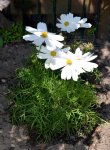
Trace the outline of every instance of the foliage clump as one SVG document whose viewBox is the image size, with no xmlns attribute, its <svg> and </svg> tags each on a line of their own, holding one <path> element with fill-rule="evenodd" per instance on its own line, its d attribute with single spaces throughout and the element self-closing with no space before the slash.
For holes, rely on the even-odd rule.
<svg viewBox="0 0 110 150">
<path fill-rule="evenodd" d="M 10 99 L 14 101 L 14 105 L 11 109 L 11 119 L 14 124 L 26 124 L 30 127 L 35 129 L 38 137 L 48 140 L 57 135 L 58 134 L 68 134 L 66 135 L 72 134 L 83 135 L 88 133 L 93 130 L 95 126 L 99 121 L 99 117 L 96 111 L 97 105 L 95 92 L 93 88 L 90 84 L 86 84 L 82 81 L 80 79 L 76 82 L 72 80 L 66 81 L 68 80 L 61 80 L 58 72 L 44 69 L 44 65 L 41 61 L 37 59 L 34 53 L 31 58 L 28 62 L 28 66 L 18 70 L 17 73 L 17 84 L 10 93 Z"/>
<path fill-rule="evenodd" d="M 22 23 L 13 23 L 7 30 L 5 29 L 0 29 L 0 34 L 2 37 L 4 45 L 5 44 L 13 42 L 16 42 L 22 40 L 23 32 L 23 27 Z"/>
<path fill-rule="evenodd" d="M 73 52 L 77 49 L 78 46 L 82 51 L 86 53 L 86 52 L 90 52 L 94 50 L 94 46 L 92 42 L 84 42 L 80 40 L 73 40 L 75 41 L 71 43 L 70 46 Z"/>
</svg>

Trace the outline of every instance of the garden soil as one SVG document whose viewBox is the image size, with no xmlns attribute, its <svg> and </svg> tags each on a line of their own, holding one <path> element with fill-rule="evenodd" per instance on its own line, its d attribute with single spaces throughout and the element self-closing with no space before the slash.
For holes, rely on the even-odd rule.
<svg viewBox="0 0 110 150">
<path fill-rule="evenodd" d="M 70 144 L 64 143 L 59 141 L 59 143 L 51 144 L 38 143 L 34 141 L 33 145 L 33 140 L 29 133 L 27 128 L 25 127 L 27 126 L 16 126 L 11 123 L 9 116 L 9 111 L 11 104 L 7 97 L 7 93 L 9 92 L 9 87 L 14 84 L 13 83 L 15 78 L 15 73 L 16 69 L 22 67 L 23 65 L 23 61 L 31 55 L 32 51 L 32 45 L 26 43 L 20 42 L 21 43 L 17 43 L 6 45 L 2 48 L 0 48 L 0 150 L 110 150 L 110 124 L 108 123 L 110 120 L 110 45 L 109 43 L 105 43 L 105 45 L 101 48 L 96 48 L 96 52 L 99 56 L 97 60 L 98 60 L 99 67 L 101 71 L 101 82 L 100 87 L 98 84 L 97 87 L 98 94 L 100 106 L 100 113 L 101 111 L 103 117 L 107 122 L 104 123 L 96 128 L 89 138 L 84 139 L 86 140 L 81 140 L 79 141 L 75 144 Z"/>
</svg>

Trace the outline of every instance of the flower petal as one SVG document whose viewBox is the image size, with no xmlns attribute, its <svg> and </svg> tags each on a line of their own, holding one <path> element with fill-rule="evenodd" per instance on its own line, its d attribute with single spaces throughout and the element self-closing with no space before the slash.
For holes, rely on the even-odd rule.
<svg viewBox="0 0 110 150">
<path fill-rule="evenodd" d="M 81 52 L 80 48 L 77 48 L 75 52 L 76 57 L 81 58 L 82 56 L 82 50 Z"/>
<path fill-rule="evenodd" d="M 37 46 L 41 46 L 43 44 L 44 40 L 42 38 L 38 38 L 40 39 L 34 40 L 33 44 L 35 44 Z"/>
<path fill-rule="evenodd" d="M 25 30 L 31 33 L 37 32 L 38 30 L 29 26 L 28 27 L 27 25 Z"/>
<path fill-rule="evenodd" d="M 98 67 L 99 66 L 95 63 L 89 62 L 84 62 L 82 67 L 83 67 L 84 70 L 89 72 L 93 71 L 93 69 Z"/>
<path fill-rule="evenodd" d="M 49 54 L 46 54 L 40 53 L 36 56 L 40 59 L 46 59 L 50 58 Z"/>
<path fill-rule="evenodd" d="M 61 23 L 57 23 L 56 25 L 58 28 L 62 28 L 62 24 Z"/>
<path fill-rule="evenodd" d="M 87 28 L 91 28 L 92 25 L 89 23 L 85 23 L 80 25 L 82 26 L 80 27 Z"/>
<path fill-rule="evenodd" d="M 92 54 L 90 52 L 86 52 L 88 53 L 83 54 L 83 58 L 85 58 L 89 56 L 90 55 Z"/>
<path fill-rule="evenodd" d="M 47 32 L 47 25 L 45 23 L 41 22 L 40 21 L 37 25 L 37 27 L 38 31 L 45 32 Z"/>
<path fill-rule="evenodd" d="M 61 75 L 61 79 L 62 79 L 66 80 L 67 74 L 67 70 L 65 66 L 62 70 Z"/>
<path fill-rule="evenodd" d="M 67 15 L 70 20 L 73 19 L 73 15 L 74 14 L 71 13 L 67 14 Z"/>
<path fill-rule="evenodd" d="M 64 39 L 64 37 L 60 35 L 56 35 L 52 33 L 48 33 L 49 40 L 50 39 L 59 41 L 63 41 Z"/>
<path fill-rule="evenodd" d="M 75 17 L 74 16 L 73 21 L 74 24 L 79 22 L 81 18 L 82 17 Z"/>
<path fill-rule="evenodd" d="M 71 79 L 72 75 L 71 74 L 71 66 L 66 65 L 68 66 L 66 66 L 66 70 L 67 74 L 66 72 L 67 78 L 67 80 Z"/>
<path fill-rule="evenodd" d="M 85 71 L 82 67 L 80 62 L 80 64 L 78 63 L 73 69 L 78 73 L 76 74 L 80 74 L 85 72 Z"/>
<path fill-rule="evenodd" d="M 95 56 L 88 57 L 84 60 L 89 61 L 90 61 L 95 59 L 97 56 L 98 55 L 93 55 Z"/>
<path fill-rule="evenodd" d="M 46 45 L 48 49 L 48 45 L 50 49 L 50 47 L 55 47 L 62 48 L 64 44 L 63 44 L 60 42 L 55 40 L 51 40 L 49 39 L 45 41 L 47 45 Z"/>
<path fill-rule="evenodd" d="M 62 70 L 61 75 L 61 79 L 67 80 L 65 79 L 70 80 L 72 76 L 71 73 L 71 66 L 67 66 L 69 65 L 65 66 Z"/>
<path fill-rule="evenodd" d="M 42 46 L 41 47 L 40 52 L 45 53 L 49 53 L 49 51 L 46 47 Z"/>
<path fill-rule="evenodd" d="M 45 68 L 48 69 L 50 68 L 50 63 L 51 63 L 50 59 L 47 59 L 45 62 Z"/>
<path fill-rule="evenodd" d="M 63 21 L 64 22 L 67 18 L 68 17 L 64 14 L 63 13 L 60 17 L 62 22 Z"/>
<path fill-rule="evenodd" d="M 23 38 L 24 40 L 29 41 L 33 41 L 37 39 L 38 37 L 36 35 L 28 34 L 29 35 L 24 35 Z"/>
<path fill-rule="evenodd" d="M 52 63 L 50 67 L 52 70 L 56 70 L 61 68 L 65 66 L 66 64 L 66 63 L 65 59 L 57 58 L 55 59 L 53 60 L 55 60 L 53 64 Z"/>
<path fill-rule="evenodd" d="M 80 24 L 85 24 L 83 23 L 87 22 L 87 18 L 84 18 L 79 21 Z"/>
<path fill-rule="evenodd" d="M 70 49 L 70 47 L 68 47 L 61 49 L 65 52 L 68 52 Z"/>
<path fill-rule="evenodd" d="M 78 75 L 79 75 L 76 71 L 72 70 L 71 73 L 72 75 L 72 79 L 75 81 L 79 80 L 78 79 Z"/>
</svg>

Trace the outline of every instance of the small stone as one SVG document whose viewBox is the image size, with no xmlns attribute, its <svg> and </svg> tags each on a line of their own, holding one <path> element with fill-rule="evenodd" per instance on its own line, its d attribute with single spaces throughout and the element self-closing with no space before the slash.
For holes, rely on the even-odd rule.
<svg viewBox="0 0 110 150">
<path fill-rule="evenodd" d="M 6 83 L 6 80 L 5 79 L 1 79 L 2 84 L 3 83 Z"/>
</svg>

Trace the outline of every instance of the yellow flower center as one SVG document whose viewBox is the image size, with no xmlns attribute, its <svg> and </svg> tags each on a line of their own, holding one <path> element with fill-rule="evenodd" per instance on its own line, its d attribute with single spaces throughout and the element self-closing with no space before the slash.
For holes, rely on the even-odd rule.
<svg viewBox="0 0 110 150">
<path fill-rule="evenodd" d="M 48 34 L 46 33 L 48 32 L 42 32 L 41 37 L 46 38 Z"/>
<path fill-rule="evenodd" d="M 66 61 L 67 65 L 71 65 L 72 64 L 72 60 L 71 59 L 67 59 Z"/>
<path fill-rule="evenodd" d="M 51 56 L 55 57 L 57 54 L 57 52 L 55 51 L 51 51 L 50 54 Z"/>
<path fill-rule="evenodd" d="M 69 22 L 67 21 L 65 21 L 64 24 L 66 27 L 69 26 Z"/>
</svg>

